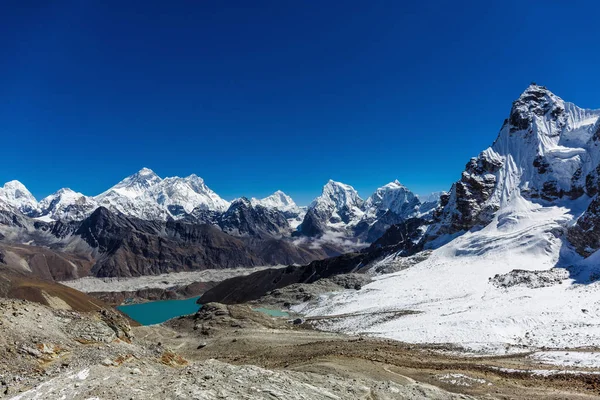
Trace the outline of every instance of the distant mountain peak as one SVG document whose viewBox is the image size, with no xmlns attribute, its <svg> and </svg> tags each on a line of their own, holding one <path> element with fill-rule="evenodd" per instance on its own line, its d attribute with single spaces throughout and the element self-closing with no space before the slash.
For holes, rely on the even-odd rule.
<svg viewBox="0 0 600 400">
<path fill-rule="evenodd" d="M 24 214 L 29 214 L 37 212 L 38 208 L 38 203 L 36 199 L 22 183 L 16 180 L 12 180 L 4 184 L 0 189 L 0 202 L 17 209 L 20 212 Z"/>
<path fill-rule="evenodd" d="M 362 207 L 363 201 L 356 190 L 350 185 L 330 179 L 323 187 L 321 195 L 314 200 L 310 207 L 315 208 L 324 207 L 322 206 L 330 207 L 332 206 L 337 209 L 347 208 Z"/>
<path fill-rule="evenodd" d="M 374 217 L 383 213 L 390 211 L 404 218 L 416 215 L 420 202 L 417 196 L 398 181 L 397 179 L 377 189 L 365 202 L 365 210 L 367 215 Z"/>
<path fill-rule="evenodd" d="M 156 175 L 153 170 L 150 169 L 146 167 L 144 167 L 138 171 L 137 174 L 142 176 L 145 175 Z"/>
</svg>

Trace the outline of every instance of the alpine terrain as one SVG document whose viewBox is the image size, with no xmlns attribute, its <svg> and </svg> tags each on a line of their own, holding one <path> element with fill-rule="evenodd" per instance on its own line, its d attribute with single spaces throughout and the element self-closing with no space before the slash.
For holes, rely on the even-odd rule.
<svg viewBox="0 0 600 400">
<path fill-rule="evenodd" d="M 469 161 L 450 190 L 420 197 L 396 180 L 383 185 L 364 200 L 351 185 L 329 179 L 319 196 L 304 208 L 280 190 L 262 199 L 242 197 L 225 201 L 198 176 L 162 178 L 146 167 L 94 197 L 64 188 L 39 201 L 19 181 L 10 181 L 0 189 L 0 397 L 26 400 L 44 398 L 105 399 L 129 398 L 348 399 L 593 398 L 600 384 L 600 159 L 600 110 L 586 110 L 561 99 L 544 87 L 532 83 L 515 101 L 493 144 Z M 144 327 L 114 309 L 115 305 L 186 298 L 194 308 L 197 295 L 198 312 Z"/>
<path fill-rule="evenodd" d="M 374 282 L 359 290 L 324 296 L 315 301 L 299 304 L 294 309 L 312 317 L 341 316 L 318 324 L 322 329 L 352 333 L 361 333 L 415 343 L 453 344 L 469 351 L 501 354 L 565 348 L 595 347 L 600 345 L 600 330 L 597 307 L 600 303 L 599 236 L 600 111 L 584 109 L 563 100 L 542 86 L 531 84 L 515 102 L 494 143 L 468 162 L 458 181 L 453 184 L 448 194 L 444 194 L 431 222 L 418 228 L 424 231 L 411 246 L 413 256 L 406 257 L 406 247 L 389 252 L 366 265 L 353 265 L 374 275 Z M 570 363 L 573 355 L 551 351 L 546 353 L 534 353 L 534 357 L 555 357 L 558 363 Z M 397 314 L 386 318 L 381 315 Z"/>
</svg>

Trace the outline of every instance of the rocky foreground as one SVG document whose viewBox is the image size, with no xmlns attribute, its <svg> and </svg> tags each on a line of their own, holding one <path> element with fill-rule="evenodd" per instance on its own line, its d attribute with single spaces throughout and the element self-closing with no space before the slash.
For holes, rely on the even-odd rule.
<svg viewBox="0 0 600 400">
<path fill-rule="evenodd" d="M 274 318 L 253 311 L 246 305 L 226 306 L 214 303 L 207 305 L 196 314 L 172 320 L 162 325 L 134 327 L 120 314 L 106 309 L 87 313 L 55 309 L 27 301 L 0 299 L 0 398 L 17 399 L 361 399 L 421 399 L 518 398 L 592 398 L 598 391 L 599 379 L 591 372 L 583 369 L 572 375 L 538 375 L 522 372 L 533 365 L 525 357 L 501 358 L 466 358 L 448 354 L 451 349 L 418 347 L 391 341 L 339 335 L 312 330 L 307 321 L 292 323 L 284 318 Z"/>
</svg>

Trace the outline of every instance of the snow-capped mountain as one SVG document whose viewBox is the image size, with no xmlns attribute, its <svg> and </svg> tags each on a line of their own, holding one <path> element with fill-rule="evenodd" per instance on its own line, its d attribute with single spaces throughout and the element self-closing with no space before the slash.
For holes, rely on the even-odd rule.
<svg viewBox="0 0 600 400">
<path fill-rule="evenodd" d="M 4 186 L 0 187 L 0 204 L 4 203 L 4 208 L 13 208 L 26 215 L 39 212 L 39 208 L 37 200 L 22 183 L 16 180 L 5 183 Z"/>
<path fill-rule="evenodd" d="M 160 206 L 166 207 L 171 215 L 176 216 L 182 213 L 191 213 L 194 209 L 198 208 L 202 210 L 210 210 L 222 212 L 226 210 L 229 206 L 229 202 L 225 201 L 209 188 L 205 184 L 203 179 L 194 174 L 184 178 L 176 177 L 166 178 L 151 188 L 151 195 Z"/>
<path fill-rule="evenodd" d="M 74 191 L 68 188 L 63 188 L 53 194 L 46 197 L 39 202 L 39 208 L 40 210 L 38 218 L 49 220 L 54 220 L 75 221 L 83 219 L 92 213 L 98 206 L 97 202 L 93 199 L 80 193 Z"/>
<path fill-rule="evenodd" d="M 299 207 L 290 196 L 279 190 L 274 193 L 262 199 L 252 198 L 250 201 L 253 206 L 259 206 L 259 205 L 268 209 L 272 209 L 280 211 L 286 216 L 289 225 L 292 229 L 296 229 L 302 222 L 306 213 L 306 207 Z"/>
<path fill-rule="evenodd" d="M 309 206 L 303 221 L 298 228 L 301 233 L 308 236 L 317 236 L 321 235 L 327 231 L 342 232 L 357 224 L 364 215 L 364 202 L 352 186 L 339 182 L 329 180 L 322 190 L 321 195 L 314 200 Z"/>
<path fill-rule="evenodd" d="M 401 271 L 384 279 L 378 280 L 359 291 L 329 297 L 308 311 L 310 316 L 351 315 L 325 327 L 333 330 L 368 333 L 409 342 L 426 343 L 453 343 L 470 350 L 500 353 L 533 350 L 540 347 L 569 348 L 600 345 L 600 329 L 589 305 L 600 303 L 600 196 L 600 110 L 583 109 L 563 100 L 543 87 L 532 83 L 515 102 L 493 145 L 469 161 L 461 177 L 441 199 L 441 205 L 420 244 L 433 251 L 417 255 L 414 262 L 396 254 L 390 254 L 372 264 L 373 270 Z M 406 309 L 415 310 L 415 315 L 381 320 L 361 316 Z"/>
<path fill-rule="evenodd" d="M 372 218 L 376 218 L 387 212 L 392 212 L 405 218 L 416 216 L 421 203 L 418 197 L 397 180 L 379 188 L 366 200 L 364 205 L 365 217 Z"/>
<path fill-rule="evenodd" d="M 322 194 L 313 201 L 309 207 L 303 222 L 298 228 L 301 233 L 308 236 L 321 236 L 328 232 L 342 234 L 347 238 L 356 238 L 369 242 L 375 241 L 391 226 L 409 218 L 418 216 L 421 203 L 416 195 L 396 180 L 379 188 L 364 202 L 352 186 L 330 180 L 323 188 Z"/>
<path fill-rule="evenodd" d="M 151 170 L 147 168 L 145 168 L 132 175 L 127 177 L 106 191 L 94 197 L 94 200 L 100 205 L 112 211 L 116 211 L 126 215 L 149 220 L 163 220 L 167 218 L 168 212 L 165 208 L 160 206 L 152 195 L 152 188 L 163 180 Z"/>
<path fill-rule="evenodd" d="M 440 222 L 431 232 L 436 235 L 467 230 L 474 226 L 487 224 L 499 210 L 516 204 L 523 199 L 536 203 L 555 204 L 564 200 L 575 200 L 585 195 L 593 196 L 598 192 L 599 184 L 598 174 L 600 158 L 600 151 L 597 147 L 600 111 L 583 109 L 564 101 L 544 87 L 532 84 L 513 104 L 509 117 L 505 122 L 494 144 L 468 163 L 461 179 L 452 186 Z"/>
<path fill-rule="evenodd" d="M 396 180 L 377 189 L 364 203 L 364 215 L 354 229 L 356 235 L 367 242 L 371 243 L 379 238 L 392 226 L 410 218 L 418 217 L 421 204 L 419 198 L 397 180 Z"/>
<path fill-rule="evenodd" d="M 126 178 L 105 192 L 93 198 L 100 205 L 123 214 L 147 220 L 164 220 L 170 217 L 177 218 L 190 213 L 197 208 L 204 210 L 225 211 L 230 204 L 221 198 L 207 186 L 201 178 L 195 175 L 191 175 L 185 178 L 175 177 L 162 179 L 148 168 L 144 168 L 137 173 Z"/>
<path fill-rule="evenodd" d="M 262 199 L 253 198 L 250 200 L 253 205 L 260 205 L 264 207 L 269 208 L 276 209 L 282 212 L 287 213 L 297 214 L 301 212 L 301 208 L 295 203 L 293 199 L 282 191 L 278 190 L 272 194 Z"/>
</svg>

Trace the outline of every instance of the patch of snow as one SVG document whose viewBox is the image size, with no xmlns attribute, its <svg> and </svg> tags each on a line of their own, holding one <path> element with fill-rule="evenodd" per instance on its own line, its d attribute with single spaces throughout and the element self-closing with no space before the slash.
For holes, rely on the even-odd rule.
<svg viewBox="0 0 600 400">
<path fill-rule="evenodd" d="M 600 346 L 600 315 L 595 305 L 600 305 L 600 282 L 581 284 L 571 277 L 560 284 L 532 289 L 525 286 L 514 286 L 507 290 L 492 284 L 489 279 L 498 274 L 506 274 L 514 270 L 535 271 L 583 264 L 582 259 L 568 248 L 557 234 L 562 225 L 573 218 L 572 210 L 558 206 L 544 207 L 521 198 L 506 207 L 489 225 L 478 231 L 468 232 L 433 251 L 428 259 L 396 273 L 374 277 L 375 281 L 358 291 L 348 291 L 322 297 L 316 305 L 310 305 L 305 312 L 309 316 L 350 315 L 325 322 L 321 327 L 328 330 L 367 334 L 415 343 L 453 343 L 469 350 L 501 354 L 520 351 L 524 348 L 557 347 Z M 417 312 L 390 318 L 376 318 L 377 314 L 408 310 Z"/>
<path fill-rule="evenodd" d="M 451 384 L 457 386 L 470 387 L 476 385 L 481 385 L 486 384 L 493 385 L 484 379 L 471 377 L 467 375 L 459 373 L 448 373 L 447 374 L 443 374 L 435 376 L 442 382 Z"/>
<path fill-rule="evenodd" d="M 573 351 L 540 351 L 528 356 L 532 359 L 541 363 L 555 365 L 563 367 L 599 368 L 600 368 L 600 352 Z"/>
</svg>

